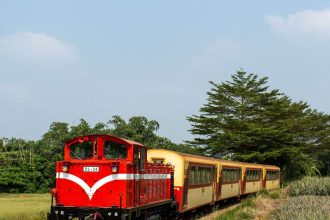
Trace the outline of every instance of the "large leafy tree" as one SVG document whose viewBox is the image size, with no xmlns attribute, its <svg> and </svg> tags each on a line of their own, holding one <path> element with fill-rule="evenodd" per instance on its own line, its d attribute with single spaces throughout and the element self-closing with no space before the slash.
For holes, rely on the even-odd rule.
<svg viewBox="0 0 330 220">
<path fill-rule="evenodd" d="M 207 103 L 200 108 L 200 114 L 188 117 L 188 121 L 190 121 L 192 126 L 191 133 L 198 136 L 188 143 L 193 145 L 202 146 L 206 154 L 221 158 L 254 162 L 276 164 L 282 167 L 285 175 L 288 177 L 294 177 L 303 174 L 309 174 L 316 170 L 317 165 L 315 162 L 314 153 L 320 150 L 324 147 L 324 141 L 329 137 L 329 123 L 330 119 L 329 115 L 324 114 L 310 108 L 308 104 L 303 102 L 294 102 L 288 97 L 276 90 L 271 90 L 267 84 L 267 77 L 260 78 L 257 74 L 247 73 L 242 70 L 231 76 L 231 80 L 218 84 L 211 82 L 212 88 L 208 95 Z"/>
</svg>

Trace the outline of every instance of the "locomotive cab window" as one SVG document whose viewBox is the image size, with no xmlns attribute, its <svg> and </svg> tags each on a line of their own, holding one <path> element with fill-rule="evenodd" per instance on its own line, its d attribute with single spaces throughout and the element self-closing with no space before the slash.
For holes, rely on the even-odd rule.
<svg viewBox="0 0 330 220">
<path fill-rule="evenodd" d="M 144 148 L 140 148 L 142 147 L 135 146 L 134 153 L 134 164 L 137 170 L 143 171 L 145 170 L 146 156 L 146 149 Z"/>
<path fill-rule="evenodd" d="M 104 143 L 104 157 L 107 159 L 118 159 L 123 158 L 123 159 L 127 158 L 127 147 L 123 144 L 117 143 L 112 141 L 106 140 Z"/>
<path fill-rule="evenodd" d="M 85 142 L 72 144 L 70 147 L 70 157 L 73 159 L 82 159 L 80 160 L 87 159 L 91 159 L 93 154 L 93 146 L 92 141 L 87 141 Z"/>
<path fill-rule="evenodd" d="M 163 164 L 164 163 L 164 159 L 154 158 L 152 158 L 152 162 L 155 164 Z"/>
</svg>

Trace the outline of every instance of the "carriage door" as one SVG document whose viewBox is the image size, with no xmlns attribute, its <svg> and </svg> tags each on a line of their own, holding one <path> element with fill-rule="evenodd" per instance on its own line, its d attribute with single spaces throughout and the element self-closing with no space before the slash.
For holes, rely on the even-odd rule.
<svg viewBox="0 0 330 220">
<path fill-rule="evenodd" d="M 217 167 L 213 167 L 212 169 L 211 167 L 211 179 L 213 187 L 212 200 L 212 201 L 216 201 L 217 199 L 217 177 L 216 179 L 217 175 L 216 176 L 217 172 Z"/>
<path fill-rule="evenodd" d="M 221 170 L 219 174 L 219 178 L 218 191 L 218 198 L 220 198 L 222 193 L 222 167 Z"/>
<path fill-rule="evenodd" d="M 144 201 L 144 197 L 145 195 L 144 190 L 143 186 L 144 187 L 143 181 L 144 181 L 142 177 L 145 171 L 146 159 L 146 152 L 145 148 L 137 147 L 139 146 L 134 146 L 134 191 L 135 197 L 134 202 L 135 206 L 142 205 Z"/>
<path fill-rule="evenodd" d="M 184 179 L 183 194 L 183 206 L 187 205 L 188 201 L 188 195 L 189 179 L 189 168 L 188 163 L 185 163 L 184 168 Z"/>
<path fill-rule="evenodd" d="M 242 168 L 239 168 L 238 175 L 238 195 L 241 195 L 242 193 L 242 186 L 241 188 L 242 182 Z"/>
</svg>

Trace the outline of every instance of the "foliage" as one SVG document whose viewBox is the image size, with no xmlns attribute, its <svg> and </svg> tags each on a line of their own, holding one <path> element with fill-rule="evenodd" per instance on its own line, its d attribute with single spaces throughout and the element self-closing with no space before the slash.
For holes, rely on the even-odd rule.
<svg viewBox="0 0 330 220">
<path fill-rule="evenodd" d="M 330 177 L 322 177 L 324 178 L 316 177 L 306 177 L 302 179 L 292 182 L 289 186 L 289 195 L 292 196 L 308 195 L 325 196 L 330 196 Z"/>
<path fill-rule="evenodd" d="M 55 162 L 63 159 L 63 149 L 64 143 L 74 137 L 89 134 L 109 134 L 137 141 L 142 143 L 147 146 L 154 148 L 162 148 L 189 153 L 198 153 L 198 151 L 186 144 L 174 144 L 168 139 L 157 135 L 156 132 L 159 128 L 159 122 L 140 116 L 131 117 L 127 122 L 119 116 L 115 116 L 107 123 L 97 123 L 93 128 L 86 120 L 81 119 L 79 124 L 70 126 L 67 122 L 53 122 L 47 132 L 43 134 L 41 139 L 36 141 L 31 141 L 13 138 L 9 139 L 5 138 L 0 139 L 0 192 L 48 192 L 51 187 L 54 187 L 55 179 Z"/>
<path fill-rule="evenodd" d="M 273 214 L 272 219 L 277 220 L 287 220 L 291 219 L 308 220 L 318 220 L 325 219 L 323 220 L 329 219 L 330 207 L 330 197 L 318 196 L 299 196 L 297 197 L 292 197 L 288 198 L 284 204 L 280 206 L 280 208 Z"/>
<path fill-rule="evenodd" d="M 285 178 L 317 174 L 320 163 L 316 162 L 317 153 L 329 148 L 330 120 L 330 116 L 310 108 L 308 104 L 304 102 L 294 102 L 287 96 L 277 90 L 271 90 L 267 84 L 268 78 L 259 76 L 253 73 L 249 74 L 243 71 L 239 71 L 231 77 L 231 81 L 223 82 L 219 84 L 211 82 L 211 91 L 207 93 L 208 96 L 207 103 L 200 108 L 200 114 L 191 116 L 186 118 L 191 122 L 191 133 L 197 136 L 194 140 L 187 142 L 194 146 L 202 146 L 206 155 L 211 155 L 220 158 L 251 162 L 256 162 L 269 164 L 273 164 L 281 166 Z"/>
</svg>

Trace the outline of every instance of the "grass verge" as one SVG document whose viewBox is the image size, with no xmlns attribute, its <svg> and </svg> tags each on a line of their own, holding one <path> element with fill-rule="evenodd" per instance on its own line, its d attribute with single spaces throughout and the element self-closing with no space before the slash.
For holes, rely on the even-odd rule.
<svg viewBox="0 0 330 220">
<path fill-rule="evenodd" d="M 255 198 L 251 196 L 242 200 L 240 205 L 237 207 L 233 209 L 226 212 L 217 218 L 217 220 L 238 220 L 242 219 L 247 220 L 253 219 L 253 214 L 251 213 L 251 209 L 255 207 L 254 199 Z"/>
<path fill-rule="evenodd" d="M 279 189 L 280 190 L 274 190 L 269 192 L 267 191 L 262 191 L 254 195 L 251 195 L 245 199 L 242 200 L 239 206 L 231 210 L 226 212 L 220 216 L 215 219 L 219 220 L 249 220 L 256 219 L 261 220 L 271 219 L 271 214 L 274 210 L 276 206 L 277 208 L 281 202 L 287 197 L 284 191 Z"/>
<path fill-rule="evenodd" d="M 49 194 L 0 194 L 0 220 L 46 220 L 46 214 L 49 209 L 50 203 L 50 198 Z"/>
</svg>

